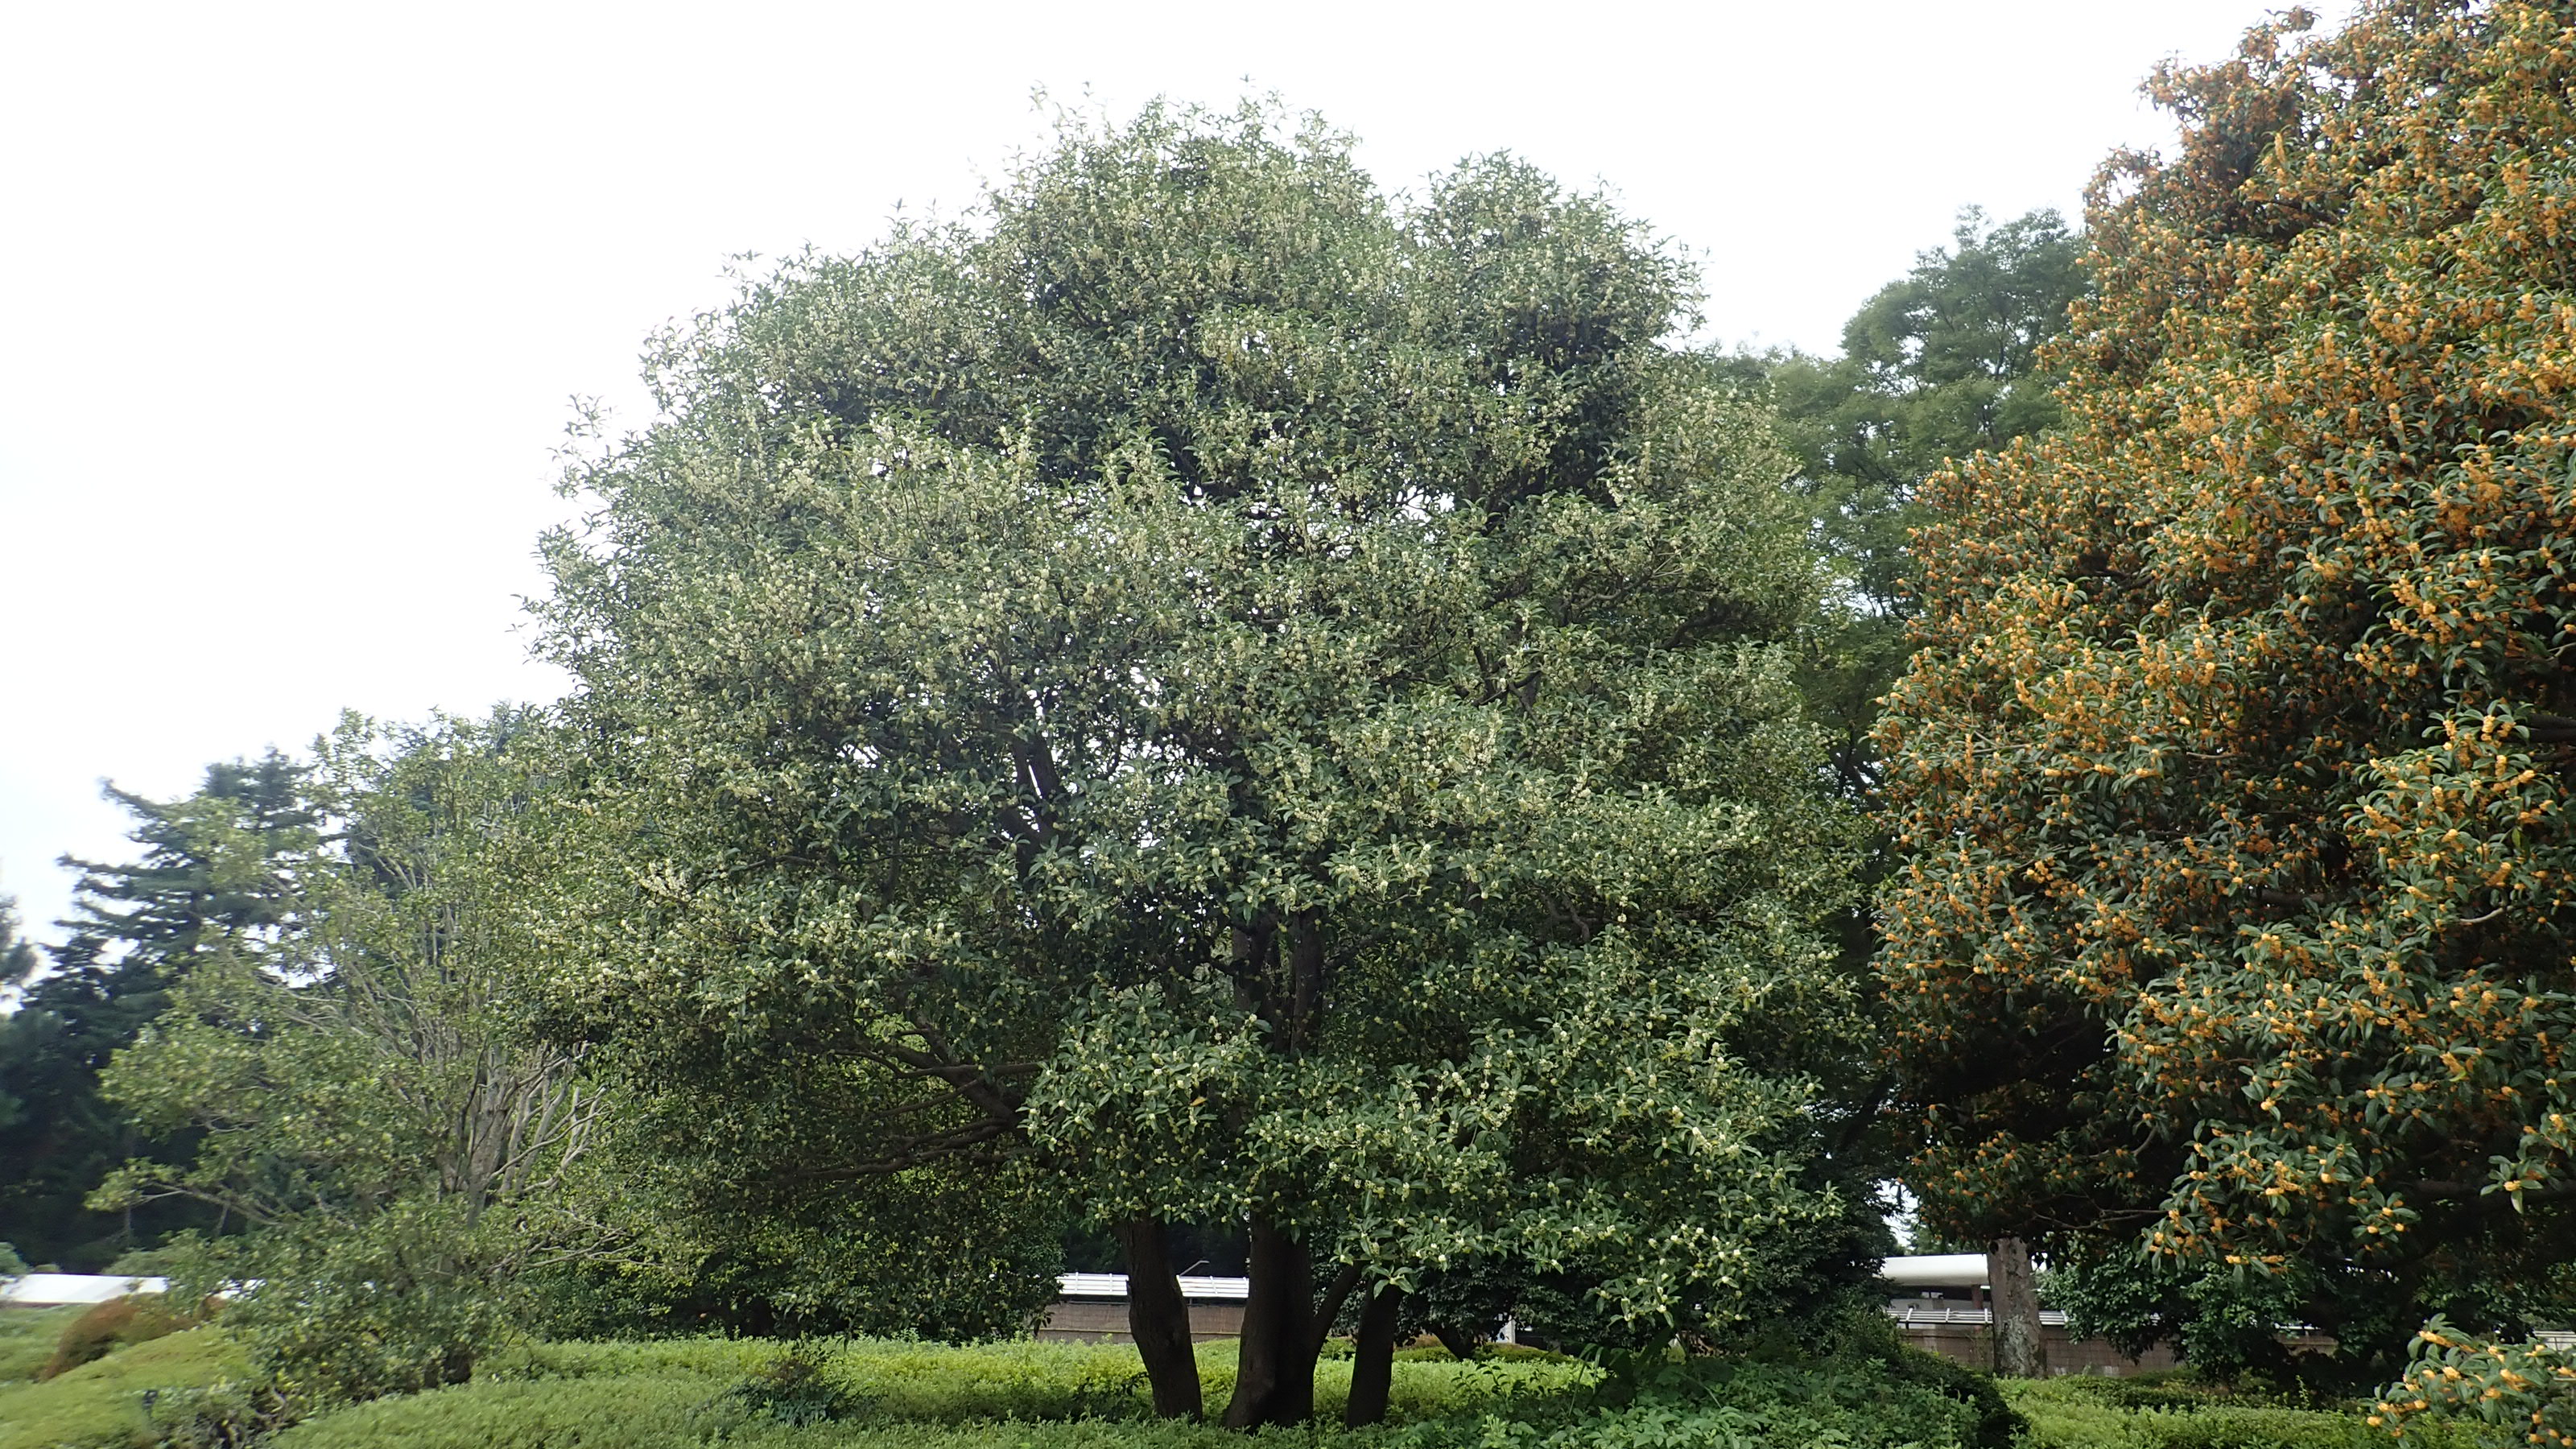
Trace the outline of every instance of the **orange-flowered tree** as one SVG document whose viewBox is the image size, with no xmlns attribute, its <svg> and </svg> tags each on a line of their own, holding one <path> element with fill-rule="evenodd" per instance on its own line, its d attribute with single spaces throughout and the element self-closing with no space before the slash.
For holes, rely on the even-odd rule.
<svg viewBox="0 0 2576 1449">
<path fill-rule="evenodd" d="M 2338 34 L 2295 12 L 2253 32 L 2229 63 L 2159 72 L 2148 88 L 2182 123 L 2173 157 L 2116 156 L 2098 179 L 2088 219 L 2098 297 L 2079 304 L 2061 351 L 2064 428 L 1971 462 L 1927 487 L 1919 650 L 1882 723 L 1893 822 L 1911 862 L 1884 898 L 1883 974 L 1898 1020 L 1892 1047 L 1922 1139 L 1909 1176 L 1936 1232 L 2035 1235 L 2073 1254 L 2132 1244 L 2167 1261 L 2314 1284 L 2303 1310 L 2384 1355 L 2397 1319 L 2434 1310 L 2510 1328 L 2567 1301 L 2549 1270 L 2576 1240 L 2576 968 L 2576 828 L 2567 803 L 2576 750 L 2576 242 L 2576 32 L 2565 4 L 2367 0 Z"/>
</svg>

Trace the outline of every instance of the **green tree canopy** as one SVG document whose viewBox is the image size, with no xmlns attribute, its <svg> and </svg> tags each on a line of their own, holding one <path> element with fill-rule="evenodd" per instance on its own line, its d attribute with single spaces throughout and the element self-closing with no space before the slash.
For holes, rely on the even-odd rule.
<svg viewBox="0 0 2576 1449">
<path fill-rule="evenodd" d="M 551 542 L 553 641 L 578 676 L 598 810 L 625 851 L 586 960 L 562 974 L 556 1030 L 610 1043 L 667 1087 L 698 1084 L 713 1122 L 752 1085 L 792 1073 L 832 1107 L 800 1172 L 857 1179 L 935 1160 L 1040 1163 L 1137 1250 L 1160 1220 L 1247 1222 L 1253 1282 L 1232 1424 L 1305 1418 L 1321 1321 L 1357 1301 L 1379 1382 L 1401 1294 L 1440 1267 L 1491 1258 L 1577 1274 L 1607 1314 L 1657 1342 L 1851 1272 L 1867 1210 L 1821 1164 L 1850 990 L 1817 923 L 1847 899 L 1852 822 L 1832 803 L 1784 649 L 1820 587 L 1780 449 L 1710 360 L 1671 347 L 1691 302 L 1687 273 L 1610 209 L 1503 158 L 1468 164 L 1398 211 L 1321 128 L 1155 110 L 1125 128 L 1071 131 L 1003 182 L 979 227 L 909 229 L 864 257 L 795 261 L 660 352 L 661 417 L 582 476 L 595 524 Z M 1146 1334 L 1160 1405 L 1194 1410 L 1195 1372 Z"/>
<path fill-rule="evenodd" d="M 1996 226 L 1973 206 L 1962 212 L 1950 246 L 1921 252 L 1908 274 L 1875 292 L 1844 326 L 1840 357 L 1819 358 L 1793 352 L 1737 359 L 1758 369 L 1781 416 L 1783 439 L 1797 456 L 1819 543 L 1842 574 L 1809 673 L 1812 707 L 1836 735 L 1836 768 L 1851 789 L 1866 790 L 1877 773 L 1869 737 L 1880 703 L 1912 651 L 1906 629 L 1916 610 L 1915 569 L 1907 534 L 1928 520 L 1917 499 L 1923 481 L 1951 465 L 2058 425 L 2057 373 L 2040 362 L 2041 346 L 2064 332 L 2069 306 L 2086 292 L 2081 240 L 2054 210 L 2039 210 Z"/>
<path fill-rule="evenodd" d="M 351 716 L 321 746 L 293 796 L 297 818 L 329 825 L 331 848 L 306 861 L 283 908 L 299 929 L 199 935 L 197 960 L 162 1012 L 109 1065 L 103 1091 L 152 1133 L 193 1138 L 196 1150 L 174 1161 L 134 1161 L 113 1174 L 94 1200 L 110 1209 L 168 1200 L 203 1202 L 248 1231 L 204 1246 L 190 1277 L 255 1284 L 227 1309 L 226 1321 L 253 1338 L 291 1389 L 329 1399 L 456 1381 L 508 1325 L 514 1284 L 534 1261 L 576 1239 L 574 1173 L 595 1136 L 605 1100 L 567 1053 L 520 1036 L 517 999 L 549 895 L 549 854 L 565 836 L 535 788 L 527 718 L 506 710 L 487 721 L 442 720 L 418 730 L 384 730 Z"/>
<path fill-rule="evenodd" d="M 1884 970 L 1923 1146 L 1912 1177 L 1934 1222 L 1963 1233 L 2040 1229 L 2148 1249 L 2192 1269 L 2287 1273 L 2329 1268 L 2301 1315 L 2344 1332 L 2348 1354 L 2394 1353 L 2390 1327 L 2434 1307 L 2493 1326 L 2566 1311 L 2549 1270 L 2571 1247 L 2575 1110 L 2560 1055 L 2576 1022 L 2567 805 L 2576 533 L 2570 386 L 2576 51 L 2564 6 L 2370 2 L 2340 34 L 2304 38 L 2302 14 L 2256 30 L 2231 62 L 2161 74 L 2153 89 L 2184 125 L 2174 158 L 2121 157 L 2101 177 L 2088 223 L 2098 287 L 2061 346 L 2067 425 L 1930 487 L 1919 650 L 1884 723 L 1896 823 L 1913 862 L 1887 898 Z"/>
<path fill-rule="evenodd" d="M 98 1079 L 111 1057 L 166 1007 L 169 991 L 216 951 L 268 952 L 294 931 L 298 873 L 319 845 L 315 819 L 301 798 L 299 768 L 273 750 L 256 761 L 213 764 L 196 794 L 163 803 L 109 786 L 106 796 L 136 819 L 129 837 L 143 851 L 131 864 L 65 860 L 81 871 L 67 940 L 48 967 L 29 943 L 0 941 L 0 982 L 17 995 L 20 1009 L 0 1021 L 0 1234 L 36 1261 L 89 1271 L 200 1216 L 180 1205 L 111 1215 L 84 1208 L 84 1199 L 120 1162 L 143 1153 L 178 1161 L 190 1144 L 139 1135 L 130 1119 L 99 1097 Z"/>
</svg>

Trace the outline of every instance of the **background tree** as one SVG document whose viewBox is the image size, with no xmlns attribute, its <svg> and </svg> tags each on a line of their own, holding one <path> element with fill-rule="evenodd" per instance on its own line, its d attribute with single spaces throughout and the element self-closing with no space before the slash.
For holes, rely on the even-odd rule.
<svg viewBox="0 0 2576 1449">
<path fill-rule="evenodd" d="M 2563 6 L 2366 3 L 2341 34 L 2303 39 L 2304 14 L 2253 31 L 2230 63 L 2161 73 L 2151 89 L 2184 125 L 2176 158 L 2118 157 L 2098 182 L 2088 224 L 2098 287 L 2061 347 L 2067 425 L 1929 487 L 1919 651 L 1884 724 L 1897 826 L 1913 862 L 1888 895 L 1884 969 L 1923 1147 L 1911 1178 L 1933 1223 L 1963 1235 L 2026 1229 L 2251 1274 L 2322 1269 L 2298 1316 L 2338 1332 L 2355 1372 L 2391 1370 L 2402 1324 L 2436 1308 L 2499 1329 L 2567 1311 L 2551 1268 L 2571 1247 L 2568 1083 L 2560 1058 L 2576 1015 L 2569 961 L 2569 641 L 2576 638 L 2569 378 L 2571 35 Z"/>
<path fill-rule="evenodd" d="M 163 803 L 110 787 L 106 795 L 136 819 L 129 837 L 143 853 L 130 865 L 66 859 L 81 872 L 66 940 L 47 971 L 32 945 L 16 943 L 0 966 L 20 1009 L 0 1022 L 0 1233 L 36 1261 L 90 1271 L 183 1225 L 214 1226 L 214 1216 L 177 1203 L 110 1214 L 87 1209 L 83 1201 L 118 1164 L 140 1154 L 181 1161 L 190 1144 L 146 1135 L 98 1092 L 107 1061 L 165 1009 L 169 991 L 215 954 L 265 959 L 297 930 L 298 875 L 319 845 L 315 818 L 301 796 L 299 768 L 274 750 L 259 760 L 211 765 L 198 793 Z"/>
<path fill-rule="evenodd" d="M 1624 1332 L 1656 1342 L 1855 1275 L 1869 1217 L 1821 1152 L 1847 1113 L 1816 1081 L 1841 1065 L 1850 992 L 1816 923 L 1847 898 L 1850 822 L 1828 802 L 1782 640 L 1812 611 L 1818 580 L 1778 450 L 1710 361 L 1669 347 L 1689 304 L 1688 277 L 1624 219 L 1508 160 L 1469 164 L 1398 215 L 1321 128 L 1153 111 L 1121 130 L 1071 131 L 990 197 L 990 229 L 914 230 L 862 259 L 796 263 L 664 350 L 657 371 L 665 417 L 580 479 L 600 506 L 592 533 L 553 541 L 555 643 L 584 681 L 580 709 L 630 894 L 603 907 L 593 962 L 564 979 L 557 1026 L 726 1100 L 783 1061 L 845 1102 L 846 1137 L 815 1176 L 1036 1159 L 1122 1234 L 1159 1407 L 1193 1412 L 1197 1383 L 1158 1240 L 1163 1221 L 1245 1222 L 1253 1284 L 1229 1424 L 1305 1419 L 1320 1338 L 1344 1302 L 1387 1320 L 1418 1274 L 1472 1257 L 1574 1274 Z M 1361 1382 L 1382 1381 L 1389 1336 L 1369 1332 Z"/>
<path fill-rule="evenodd" d="M 180 1270 L 193 1287 L 252 1282 L 225 1311 L 293 1394 L 331 1400 L 458 1381 L 511 1324 L 514 1286 L 530 1266 L 578 1246 L 578 1223 L 563 1211 L 604 1103 L 569 1053 L 519 1039 L 514 985 L 530 971 L 531 927 L 547 908 L 548 861 L 568 836 L 533 785 L 526 718 L 506 711 L 485 722 L 442 720 L 423 730 L 383 731 L 351 716 L 320 748 L 299 807 L 303 818 L 329 821 L 337 848 L 304 870 L 294 907 L 304 929 L 279 941 L 255 935 L 207 942 L 161 1014 L 109 1066 L 103 1091 L 151 1132 L 194 1135 L 195 1153 L 179 1162 L 134 1161 L 114 1174 L 94 1199 L 108 1209 L 174 1199 L 209 1204 L 246 1232 L 195 1246 Z"/>
<path fill-rule="evenodd" d="M 13 997 L 23 991 L 44 964 L 33 943 L 20 938 L 15 898 L 0 897 L 0 991 Z M 28 1102 L 8 1089 L 11 1083 L 0 1078 L 0 1133 L 19 1127 L 31 1116 Z M 17 1018 L 0 1021 L 0 1062 L 31 1055 L 27 1048 L 7 1039 Z M 29 1266 L 14 1252 L 14 1245 L 0 1241 L 0 1278 L 27 1272 Z"/>
<path fill-rule="evenodd" d="M 1840 574 L 1805 650 L 1803 677 L 1811 709 L 1833 730 L 1835 773 L 1854 799 L 1873 804 L 1881 767 L 1871 738 L 1882 698 L 1906 666 L 1917 600 L 1909 532 L 1929 520 L 1917 496 L 1924 480 L 1950 466 L 2055 426 L 2063 414 L 2053 394 L 2058 375 L 2041 361 L 2043 346 L 2065 330 L 2068 306 L 2085 292 L 2081 241 L 2054 211 L 2040 210 L 1995 227 L 1973 206 L 1962 213 L 1950 248 L 1924 251 L 1909 274 L 1876 292 L 1845 325 L 1842 356 L 1824 360 L 1794 353 L 1735 357 L 1731 364 L 1758 370 L 1802 464 L 1796 485 L 1813 510 L 1815 537 Z M 2005 1286 L 2029 1279 L 2029 1251 L 2018 1235 L 1982 1245 L 1998 1266 L 1997 1294 L 1997 1366 L 2035 1375 L 2042 1341 L 2036 1297 Z M 1844 950 L 1856 963 L 1874 955 L 1879 942 L 1871 913 L 1856 908 L 1843 923 Z M 1864 878 L 1881 880 L 1892 862 L 1883 849 L 1873 850 Z"/>
<path fill-rule="evenodd" d="M 1865 792 L 1878 773 L 1870 737 L 1882 696 L 1901 673 L 1912 648 L 1907 627 L 1917 608 L 1909 531 L 1928 521 L 1917 497 L 1923 481 L 1951 465 L 2055 426 L 2063 415 L 2054 395 L 2059 373 L 2041 361 L 2041 348 L 2065 330 L 2069 306 L 2087 291 L 2080 238 L 2054 210 L 2041 209 L 1996 226 L 1972 206 L 1961 212 L 1950 247 L 1923 251 L 1910 272 L 1872 295 L 1843 327 L 1841 356 L 1826 359 L 1792 352 L 1729 359 L 1758 373 L 1781 418 L 1781 436 L 1799 460 L 1798 485 L 1813 512 L 1818 543 L 1840 569 L 1839 587 L 1827 600 L 1828 625 L 1810 655 L 1809 696 L 1819 718 L 1835 732 L 1835 767 L 1848 788 Z"/>
</svg>

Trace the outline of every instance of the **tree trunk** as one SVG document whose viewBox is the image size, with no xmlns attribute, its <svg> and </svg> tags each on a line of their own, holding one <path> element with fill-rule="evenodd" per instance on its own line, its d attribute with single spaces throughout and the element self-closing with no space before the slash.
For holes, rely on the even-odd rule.
<svg viewBox="0 0 2576 1449">
<path fill-rule="evenodd" d="M 1989 1276 L 1993 1291 L 1993 1338 L 1996 1374 L 2009 1377 L 2037 1378 L 2046 1376 L 2046 1357 L 2032 1267 L 2026 1242 L 2015 1236 L 1996 1239 L 1989 1252 Z"/>
<path fill-rule="evenodd" d="M 1376 1288 L 1363 1307 L 1355 1342 L 1353 1369 L 1345 1415 L 1345 1428 L 1360 1428 L 1381 1422 L 1387 1410 L 1391 1383 L 1391 1368 L 1398 1309 L 1403 1297 L 1403 1291 L 1390 1285 Z"/>
<path fill-rule="evenodd" d="M 1470 1361 L 1475 1357 L 1476 1342 L 1452 1322 L 1438 1321 L 1428 1325 L 1429 1330 L 1455 1358 L 1461 1361 Z"/>
<path fill-rule="evenodd" d="M 1359 1265 L 1349 1264 L 1340 1269 L 1315 1310 L 1312 1321 L 1312 1337 L 1318 1358 L 1352 1289 L 1359 1285 L 1362 1274 Z"/>
<path fill-rule="evenodd" d="M 1237 1385 L 1222 1422 L 1228 1429 L 1301 1425 L 1312 1418 L 1314 1369 L 1318 1350 L 1313 1328 L 1313 1290 L 1310 1258 L 1303 1246 L 1257 1215 L 1249 1225 L 1249 1289 L 1239 1349 Z"/>
<path fill-rule="evenodd" d="M 1203 1416 L 1202 1388 L 1196 1364 L 1187 1304 L 1169 1262 L 1164 1225 L 1155 1217 L 1139 1216 L 1117 1223 L 1115 1232 L 1127 1269 L 1129 1328 L 1145 1367 L 1157 1417 L 1197 1420 Z"/>
</svg>

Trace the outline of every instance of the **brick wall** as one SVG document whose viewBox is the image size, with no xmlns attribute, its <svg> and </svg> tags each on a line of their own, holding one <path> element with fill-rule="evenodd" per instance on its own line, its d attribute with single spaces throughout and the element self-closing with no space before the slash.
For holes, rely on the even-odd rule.
<svg viewBox="0 0 2576 1449">
<path fill-rule="evenodd" d="M 2101 1339 L 2075 1340 L 2060 1325 L 2043 1325 L 2042 1336 L 2050 1375 L 2078 1374 L 2125 1376 L 2178 1366 L 2179 1361 L 2168 1345 L 2158 1345 L 2136 1359 L 2128 1358 Z M 1990 1370 L 1994 1365 L 1990 1327 L 1966 1323 L 1920 1323 L 1900 1325 L 1900 1334 L 1912 1346 L 1973 1367 Z"/>
<path fill-rule="evenodd" d="M 1041 1340 L 1125 1344 L 1133 1341 L 1128 1329 L 1127 1306 L 1124 1300 L 1058 1299 L 1051 1307 L 1035 1336 Z M 1196 1342 L 1239 1337 L 1245 1305 L 1240 1301 L 1194 1300 L 1189 1303 L 1192 1338 Z"/>
</svg>

